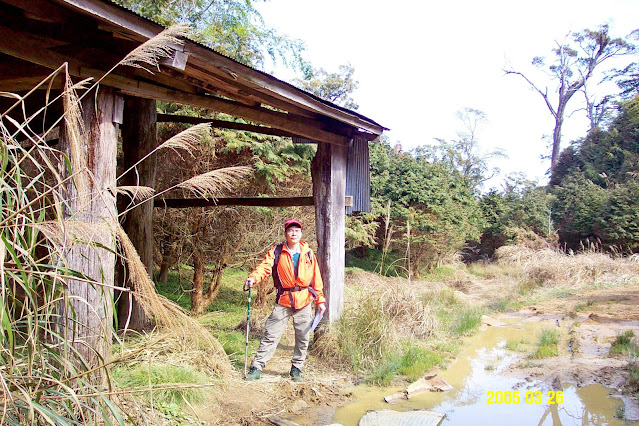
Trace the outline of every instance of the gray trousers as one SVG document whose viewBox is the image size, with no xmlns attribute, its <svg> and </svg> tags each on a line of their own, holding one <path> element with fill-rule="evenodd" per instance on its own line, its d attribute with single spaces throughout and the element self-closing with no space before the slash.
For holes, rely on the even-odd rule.
<svg viewBox="0 0 639 426">
<path fill-rule="evenodd" d="M 310 333 L 306 332 L 313 322 L 311 302 L 307 306 L 296 311 L 293 309 L 276 304 L 271 314 L 265 324 L 265 332 L 262 338 L 255 357 L 250 366 L 262 370 L 266 364 L 273 356 L 276 350 L 278 344 L 288 322 L 289 317 L 293 317 L 293 324 L 295 332 L 295 340 L 294 353 L 292 359 L 292 365 L 301 370 L 308 351 L 309 337 Z"/>
</svg>

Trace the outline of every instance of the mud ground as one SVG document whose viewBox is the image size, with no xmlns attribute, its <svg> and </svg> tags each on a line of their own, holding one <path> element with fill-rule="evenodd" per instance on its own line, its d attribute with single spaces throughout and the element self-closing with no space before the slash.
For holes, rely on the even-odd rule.
<svg viewBox="0 0 639 426">
<path fill-rule="evenodd" d="M 542 380 L 551 383 L 572 383 L 579 387 L 597 383 L 614 390 L 613 394 L 624 400 L 626 406 L 625 413 L 627 420 L 639 421 L 639 407 L 635 398 L 623 394 L 623 385 L 627 376 L 627 359 L 620 357 L 609 357 L 608 352 L 616 336 L 631 328 L 639 336 L 639 284 L 621 287 L 583 291 L 578 294 L 560 298 L 554 298 L 528 306 L 516 312 L 500 314 L 492 317 L 519 315 L 529 319 L 547 322 L 561 328 L 568 337 L 558 357 L 519 363 L 511 366 L 504 374 L 513 375 L 524 380 Z M 264 370 L 262 379 L 256 382 L 245 382 L 238 372 L 224 388 L 214 392 L 208 402 L 193 408 L 192 415 L 204 424 L 221 425 L 254 425 L 273 424 L 270 419 L 290 419 L 299 424 L 313 425 L 330 424 L 336 408 L 348 402 L 352 396 L 348 391 L 357 379 L 348 373 L 321 362 L 311 355 L 304 370 L 305 383 L 292 383 L 288 377 L 293 338 L 290 325 L 275 356 Z"/>
</svg>

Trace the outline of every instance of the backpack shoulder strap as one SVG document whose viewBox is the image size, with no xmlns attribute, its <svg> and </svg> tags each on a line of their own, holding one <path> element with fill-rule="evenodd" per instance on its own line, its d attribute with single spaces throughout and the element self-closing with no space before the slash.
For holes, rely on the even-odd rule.
<svg viewBox="0 0 639 426">
<path fill-rule="evenodd" d="M 276 245 L 274 252 L 274 260 L 273 267 L 274 269 L 277 265 L 279 261 L 281 254 L 283 246 L 283 243 Z"/>
</svg>

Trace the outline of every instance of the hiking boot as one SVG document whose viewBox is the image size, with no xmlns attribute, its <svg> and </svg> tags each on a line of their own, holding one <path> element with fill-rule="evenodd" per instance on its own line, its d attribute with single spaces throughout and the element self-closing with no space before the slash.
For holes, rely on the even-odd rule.
<svg viewBox="0 0 639 426">
<path fill-rule="evenodd" d="M 290 375 L 291 379 L 295 382 L 303 382 L 303 380 L 300 369 L 294 366 L 292 366 L 290 371 Z"/>
<path fill-rule="evenodd" d="M 261 377 L 261 370 L 255 367 L 251 367 L 248 373 L 245 378 L 248 381 L 255 381 L 260 379 Z"/>
</svg>

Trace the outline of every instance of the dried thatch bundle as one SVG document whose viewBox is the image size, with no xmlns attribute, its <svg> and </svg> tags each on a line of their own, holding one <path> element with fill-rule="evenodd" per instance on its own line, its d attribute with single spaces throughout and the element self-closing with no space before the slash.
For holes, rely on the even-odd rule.
<svg viewBox="0 0 639 426">
<path fill-rule="evenodd" d="M 145 266 L 142 262 L 136 250 L 123 228 L 118 224 L 116 228 L 117 237 L 121 245 L 126 265 L 129 272 L 133 293 L 144 311 L 149 317 L 154 317 L 160 326 L 181 334 L 185 340 L 194 344 L 198 347 L 203 345 L 214 351 L 218 356 L 210 362 L 215 362 L 215 371 L 222 375 L 229 374 L 230 366 L 224 349 L 214 337 L 205 328 L 192 318 L 187 315 L 179 306 L 166 298 L 157 294 L 155 287 L 148 274 Z"/>
<path fill-rule="evenodd" d="M 114 194 L 122 194 L 127 196 L 131 198 L 132 200 L 143 201 L 147 200 L 153 197 L 155 193 L 155 189 L 145 186 L 119 186 L 111 189 Z"/>
<path fill-rule="evenodd" d="M 228 167 L 215 170 L 199 175 L 177 185 L 177 187 L 194 192 L 198 197 L 205 198 L 216 198 L 223 194 L 223 190 L 232 190 L 237 181 L 243 178 L 250 176 L 252 169 L 247 166 L 237 166 L 233 167 Z"/>
<path fill-rule="evenodd" d="M 159 69 L 159 62 L 161 58 L 169 57 L 174 50 L 173 46 L 178 46 L 183 44 L 182 38 L 188 36 L 190 29 L 187 25 L 179 24 L 168 28 L 139 46 L 127 55 L 118 65 L 130 66 L 144 69 L 152 73 L 147 67 L 149 65 Z"/>
</svg>

